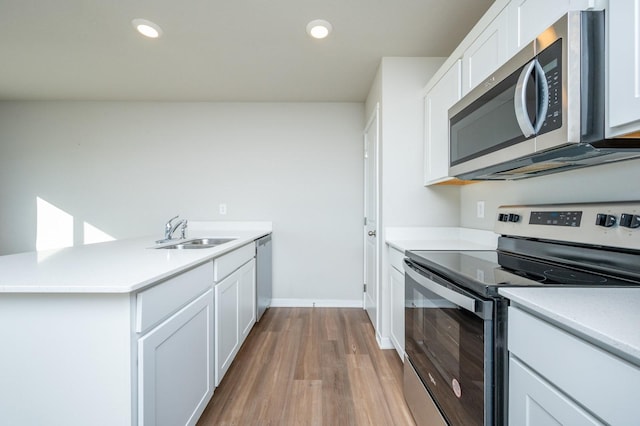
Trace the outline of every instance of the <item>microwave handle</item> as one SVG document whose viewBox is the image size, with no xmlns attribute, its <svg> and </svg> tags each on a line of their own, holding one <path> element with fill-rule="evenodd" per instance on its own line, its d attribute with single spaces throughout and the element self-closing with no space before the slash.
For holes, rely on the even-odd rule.
<svg viewBox="0 0 640 426">
<path fill-rule="evenodd" d="M 518 79 L 514 99 L 515 113 L 520 128 L 524 136 L 528 138 L 539 132 L 545 121 L 546 114 L 548 110 L 549 92 L 547 80 L 543 68 L 535 58 L 524 67 Z M 526 99 L 526 95 L 529 82 L 529 77 L 534 73 L 536 74 L 537 90 L 537 105 L 536 116 L 537 118 L 535 126 L 529 118 Z"/>
<path fill-rule="evenodd" d="M 535 129 L 529 118 L 528 113 L 526 98 L 527 89 L 530 75 L 534 72 L 536 61 L 535 59 L 525 65 L 518 79 L 515 91 L 514 102 L 515 112 L 518 124 L 523 134 L 527 138 L 535 134 Z"/>
</svg>

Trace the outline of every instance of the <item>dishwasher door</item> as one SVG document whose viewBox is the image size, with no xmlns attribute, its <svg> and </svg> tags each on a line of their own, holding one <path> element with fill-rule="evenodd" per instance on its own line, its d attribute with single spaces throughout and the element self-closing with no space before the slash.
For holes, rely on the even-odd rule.
<svg viewBox="0 0 640 426">
<path fill-rule="evenodd" d="M 257 282 L 256 301 L 256 319 L 258 322 L 271 303 L 272 295 L 272 239 L 271 234 L 256 240 L 256 278 Z"/>
</svg>

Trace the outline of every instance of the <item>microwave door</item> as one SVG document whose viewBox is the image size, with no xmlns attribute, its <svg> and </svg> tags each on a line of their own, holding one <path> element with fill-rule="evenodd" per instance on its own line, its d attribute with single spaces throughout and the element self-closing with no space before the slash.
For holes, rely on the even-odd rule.
<svg viewBox="0 0 640 426">
<path fill-rule="evenodd" d="M 528 116 L 527 120 L 535 133 L 537 108 L 536 87 L 537 73 L 535 63 L 531 65 L 535 58 L 533 44 L 530 49 L 524 49 L 489 78 L 490 84 L 483 84 L 473 90 L 449 110 L 450 174 L 456 176 L 521 157 L 533 154 L 535 150 L 535 135 L 531 135 L 531 129 L 523 129 L 525 120 L 518 114 Z M 522 106 L 526 106 L 526 112 L 522 112 Z"/>
</svg>

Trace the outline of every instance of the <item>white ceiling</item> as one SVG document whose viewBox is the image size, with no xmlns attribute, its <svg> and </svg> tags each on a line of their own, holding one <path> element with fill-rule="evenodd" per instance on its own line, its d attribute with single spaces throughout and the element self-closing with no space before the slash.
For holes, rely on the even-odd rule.
<svg viewBox="0 0 640 426">
<path fill-rule="evenodd" d="M 494 0 L 0 0 L 0 100 L 34 99 L 81 100 L 254 101 L 364 101 L 381 58 L 385 56 L 448 56 Z M 160 24 L 165 34 L 157 40 L 146 39 L 135 32 L 130 21 L 135 18 L 144 18 Z M 306 23 L 318 17 L 330 21 L 335 29 L 326 40 L 312 40 L 305 32 Z"/>
</svg>

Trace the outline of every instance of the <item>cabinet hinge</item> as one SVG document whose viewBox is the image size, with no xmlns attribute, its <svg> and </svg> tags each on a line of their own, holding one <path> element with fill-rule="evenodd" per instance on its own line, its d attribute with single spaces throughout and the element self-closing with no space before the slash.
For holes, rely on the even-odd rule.
<svg viewBox="0 0 640 426">
<path fill-rule="evenodd" d="M 366 283 L 363 285 L 363 291 L 366 293 L 367 286 Z"/>
<path fill-rule="evenodd" d="M 368 225 L 367 224 L 367 219 L 368 218 L 364 217 L 364 226 Z"/>
</svg>

